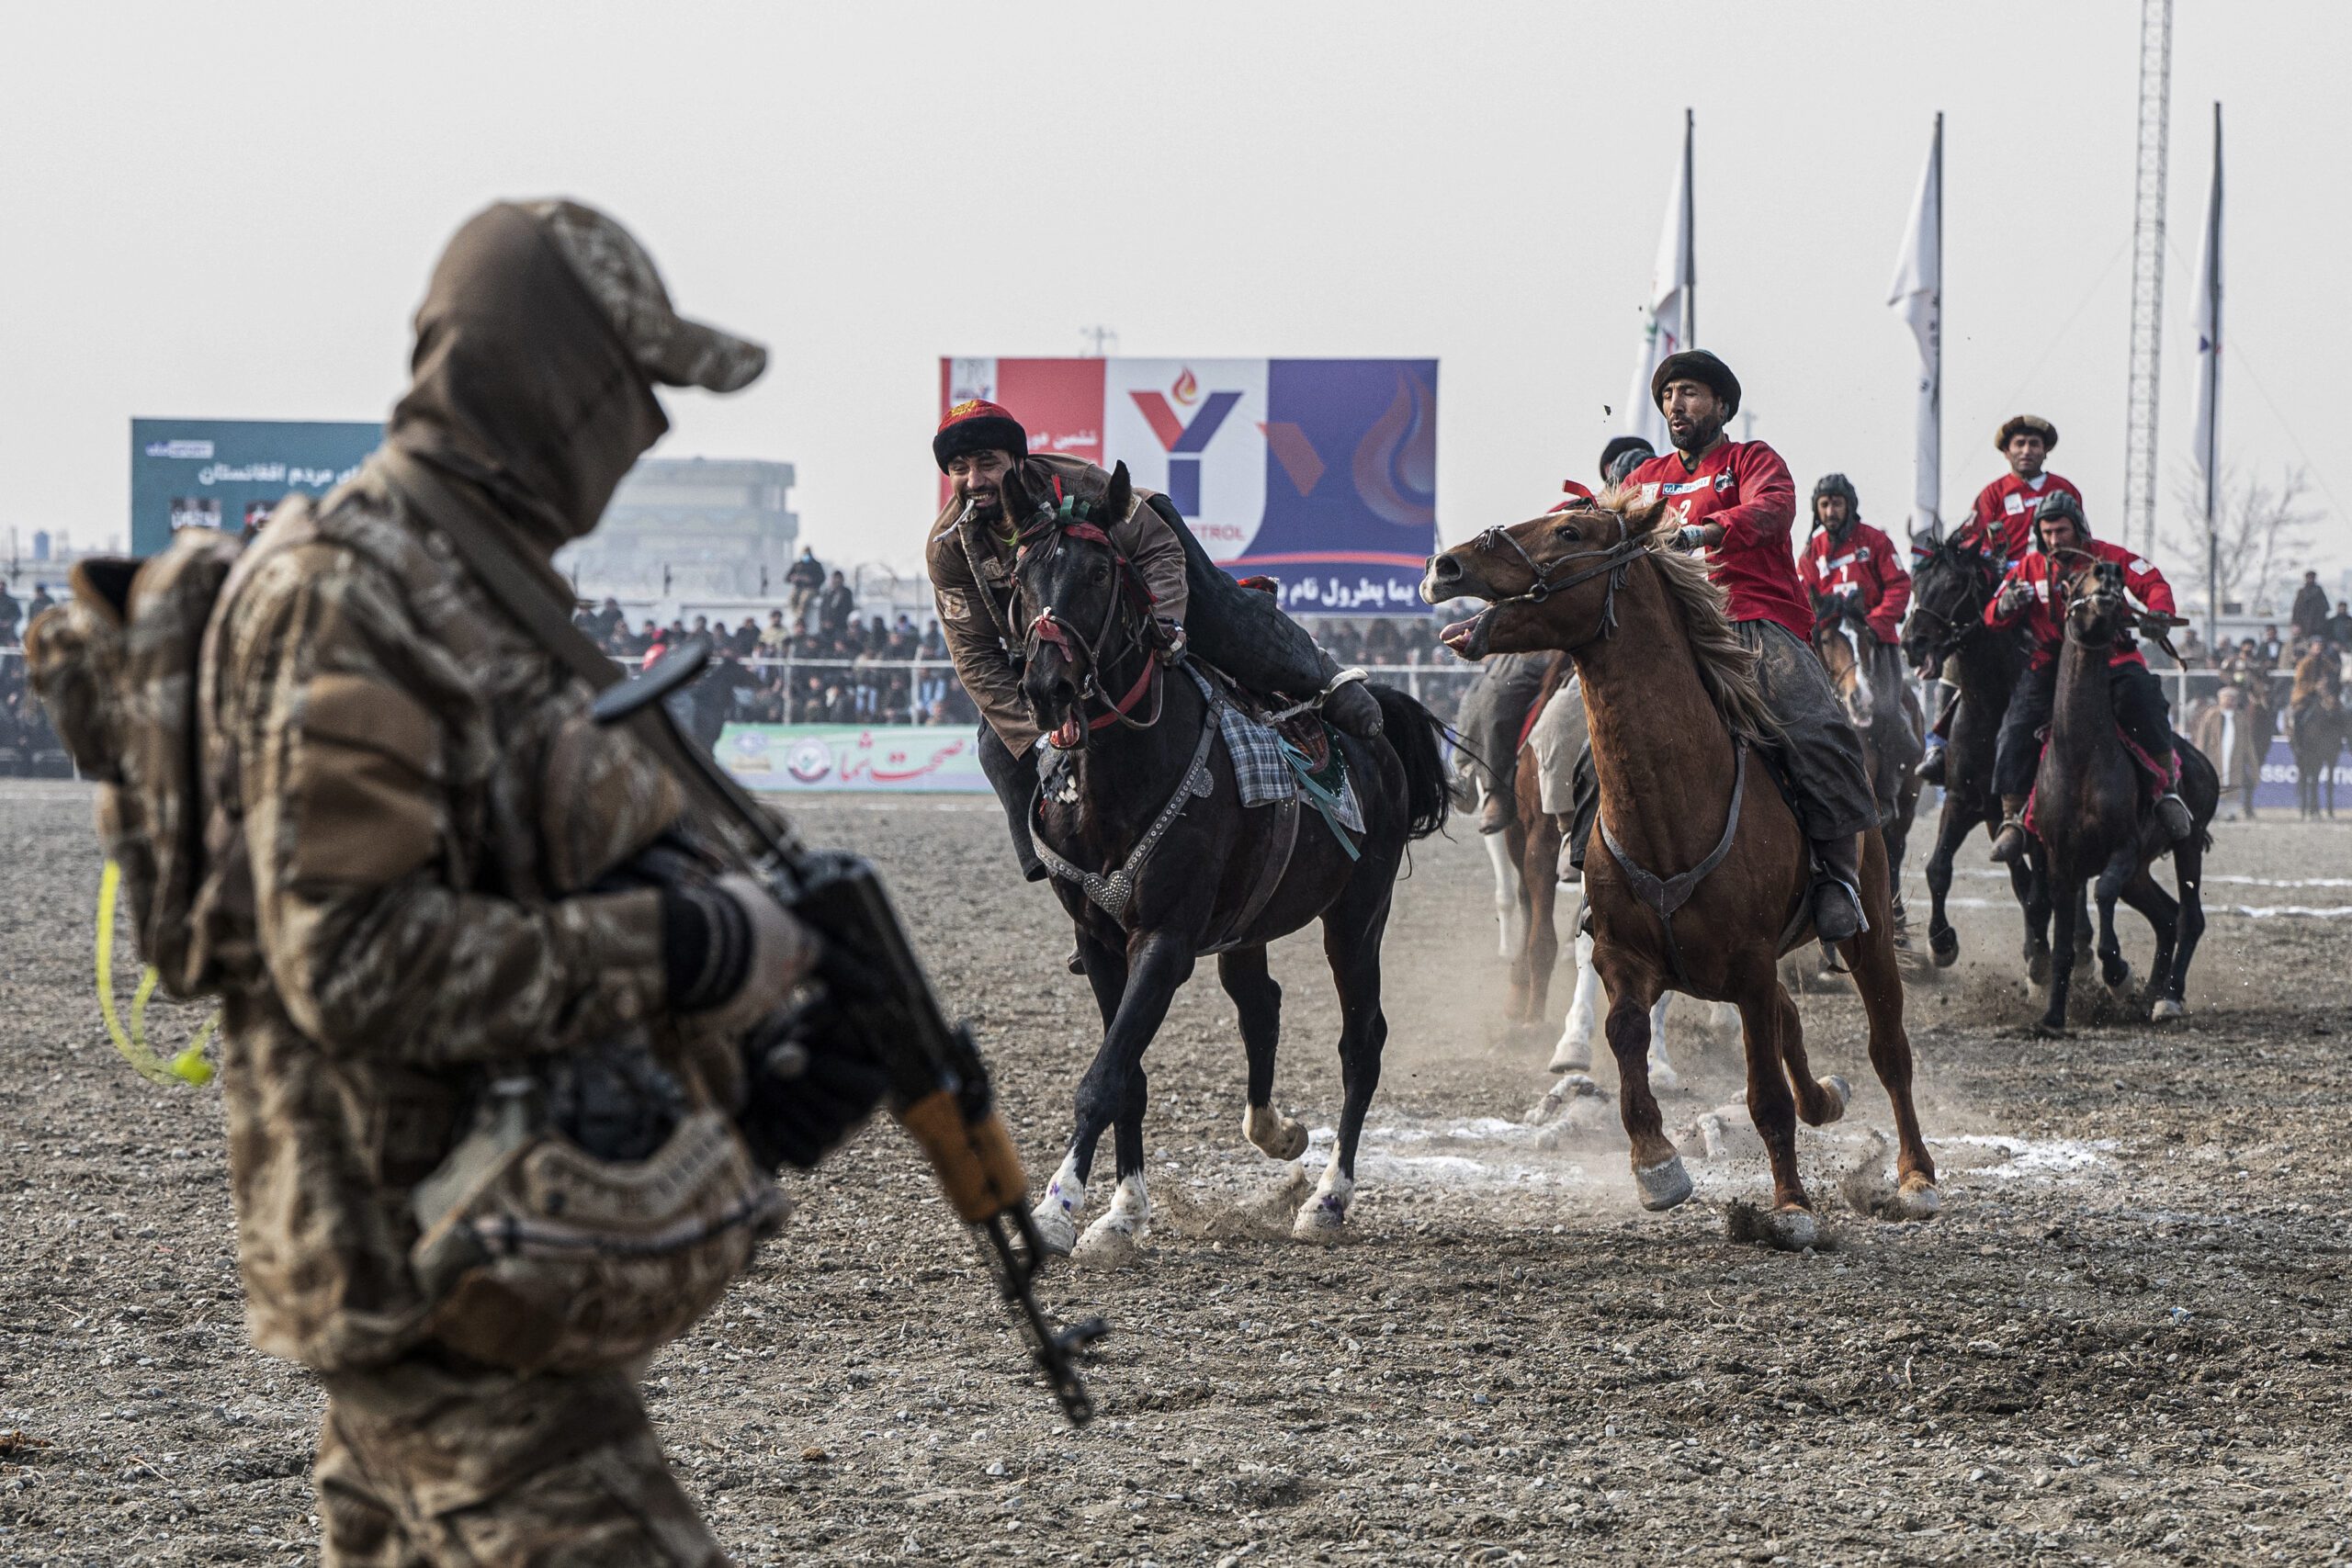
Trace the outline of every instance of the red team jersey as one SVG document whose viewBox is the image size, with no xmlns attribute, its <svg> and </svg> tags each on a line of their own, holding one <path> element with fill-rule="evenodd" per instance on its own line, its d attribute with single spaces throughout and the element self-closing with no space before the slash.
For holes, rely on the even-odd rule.
<svg viewBox="0 0 2352 1568">
<path fill-rule="evenodd" d="M 1886 534 L 1859 520 L 1835 542 L 1826 526 L 1812 532 L 1798 563 L 1801 579 L 1812 593 L 1824 596 L 1855 592 L 1860 595 L 1869 626 L 1882 642 L 1894 645 L 1899 639 L 1899 626 L 1911 596 L 1911 576 L 1901 567 L 1895 547 Z"/>
<path fill-rule="evenodd" d="M 2046 470 L 2034 480 L 2020 479 L 2013 473 L 2004 475 L 1979 491 L 1970 517 L 1962 524 L 1955 536 L 1958 541 L 2014 565 L 2030 549 L 2034 512 L 2041 500 L 2054 491 L 2063 491 L 2082 502 L 2081 491 L 2069 481 Z"/>
<path fill-rule="evenodd" d="M 1686 471 L 1679 453 L 1670 452 L 1639 465 L 1623 482 L 1640 489 L 1644 501 L 1661 497 L 1669 503 L 1672 525 L 1718 524 L 1725 529 L 1723 544 L 1704 551 L 1712 580 L 1729 594 L 1728 615 L 1733 621 L 1771 620 L 1802 640 L 1808 639 L 1813 619 L 1810 604 L 1796 576 L 1791 536 L 1795 510 L 1794 485 L 1783 460 L 1766 443 L 1722 441 Z"/>
<path fill-rule="evenodd" d="M 2007 572 L 2001 588 L 2020 582 L 2030 591 L 2024 605 L 2014 615 L 2001 615 L 1998 593 L 1984 613 L 1985 625 L 2003 629 L 2023 622 L 2035 644 L 2030 664 L 2038 671 L 2055 662 L 2064 645 L 2065 613 L 2063 599 L 2064 576 L 2053 569 L 2050 558 L 2037 550 L 2029 553 Z M 2122 566 L 2129 597 L 2148 611 L 2167 615 L 2177 613 L 2173 592 L 2159 570 L 2121 546 L 2093 538 L 2085 547 L 2093 557 Z M 2135 644 L 2125 644 L 2110 658 L 2110 666 L 2146 663 Z"/>
</svg>

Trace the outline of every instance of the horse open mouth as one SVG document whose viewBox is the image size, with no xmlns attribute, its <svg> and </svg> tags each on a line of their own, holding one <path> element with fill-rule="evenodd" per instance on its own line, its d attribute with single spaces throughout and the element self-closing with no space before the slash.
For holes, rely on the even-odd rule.
<svg viewBox="0 0 2352 1568">
<path fill-rule="evenodd" d="M 1489 605 L 1466 620 L 1447 625 L 1439 634 L 1441 642 L 1464 660 L 1478 661 L 1486 656 L 1493 622 L 1499 606 Z"/>
</svg>

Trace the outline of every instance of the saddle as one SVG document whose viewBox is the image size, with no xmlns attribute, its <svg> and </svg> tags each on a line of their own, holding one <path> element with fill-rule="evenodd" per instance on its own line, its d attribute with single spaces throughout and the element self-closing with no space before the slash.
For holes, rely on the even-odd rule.
<svg viewBox="0 0 2352 1568">
<path fill-rule="evenodd" d="M 2126 733 L 2119 722 L 2115 727 L 2116 739 L 2131 761 L 2143 784 L 2143 803 L 2151 807 L 2165 794 L 2178 787 L 2180 782 L 2182 748 L 2188 743 L 2176 732 L 2170 769 L 2159 768 L 2153 757 Z M 2038 795 L 2038 777 L 2035 788 L 2030 792 L 2021 819 L 2029 833 L 2038 833 L 2035 810 Z M 2037 732 L 2041 754 L 2046 754 L 2049 739 L 2049 728 L 2046 725 Z"/>
</svg>

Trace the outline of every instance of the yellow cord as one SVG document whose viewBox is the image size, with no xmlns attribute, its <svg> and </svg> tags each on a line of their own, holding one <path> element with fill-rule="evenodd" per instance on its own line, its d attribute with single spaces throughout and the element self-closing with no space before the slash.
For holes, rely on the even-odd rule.
<svg viewBox="0 0 2352 1568">
<path fill-rule="evenodd" d="M 110 858 L 105 864 L 100 886 L 96 944 L 96 978 L 99 1004 L 109 1037 L 119 1053 L 142 1077 L 160 1085 L 177 1081 L 198 1087 L 212 1079 L 213 1068 L 203 1054 L 217 1024 L 218 1013 L 205 1021 L 191 1043 L 167 1064 L 160 1061 L 147 1044 L 144 1024 L 145 1009 L 159 982 L 158 971 L 147 965 L 132 999 L 130 1027 L 126 1032 L 118 1011 L 113 987 L 113 964 L 116 917 L 120 884 L 120 866 Z"/>
</svg>

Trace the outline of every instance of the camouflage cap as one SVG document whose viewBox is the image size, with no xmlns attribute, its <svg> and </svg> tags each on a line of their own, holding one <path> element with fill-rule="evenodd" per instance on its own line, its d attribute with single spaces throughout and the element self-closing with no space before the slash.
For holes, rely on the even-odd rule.
<svg viewBox="0 0 2352 1568">
<path fill-rule="evenodd" d="M 739 390 L 758 378 L 766 365 L 766 352 L 763 346 L 677 314 L 650 255 L 622 224 L 594 209 L 565 198 L 514 203 L 538 225 L 584 283 L 640 367 L 654 380 L 663 385 L 697 387 L 722 393 Z"/>
</svg>

